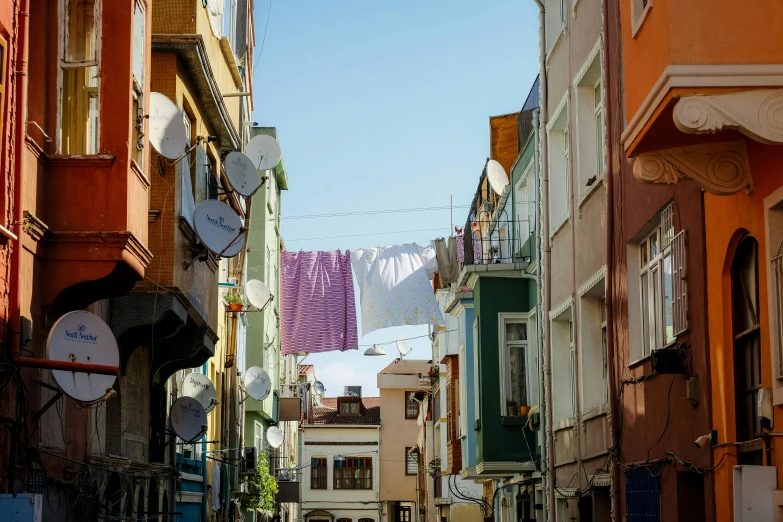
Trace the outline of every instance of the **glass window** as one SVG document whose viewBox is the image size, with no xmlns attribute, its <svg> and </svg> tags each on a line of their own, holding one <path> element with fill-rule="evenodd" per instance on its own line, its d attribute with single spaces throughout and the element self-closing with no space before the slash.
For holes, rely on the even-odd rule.
<svg viewBox="0 0 783 522">
<path fill-rule="evenodd" d="M 64 53 L 63 60 L 68 63 L 91 62 L 96 60 L 96 45 L 97 25 L 96 20 L 97 4 L 96 0 L 65 0 L 65 16 Z"/>
<path fill-rule="evenodd" d="M 527 319 L 520 319 L 506 320 L 504 327 L 504 350 L 501 354 L 501 364 L 505 369 L 505 400 L 503 406 L 517 406 L 528 405 L 526 365 L 527 361 L 527 348 L 528 344 Z M 508 414 L 507 409 L 502 411 L 503 416 Z"/>
<path fill-rule="evenodd" d="M 327 489 L 327 458 L 311 458 L 311 489 Z"/>
<path fill-rule="evenodd" d="M 358 415 L 360 412 L 359 403 L 354 401 L 350 402 L 341 402 L 340 407 L 340 415 Z"/>
<path fill-rule="evenodd" d="M 405 419 L 417 419 L 419 414 L 419 403 L 416 401 L 415 392 L 406 392 L 406 402 Z"/>
<path fill-rule="evenodd" d="M 134 87 L 138 92 L 142 92 L 144 85 L 145 49 L 145 13 L 144 9 L 140 3 L 136 1 L 133 22 L 133 65 Z"/>
<path fill-rule="evenodd" d="M 335 458 L 334 462 L 333 485 L 334 489 L 372 489 L 372 458 L 368 457 L 346 457 L 342 458 Z"/>
<path fill-rule="evenodd" d="M 406 475 L 416 475 L 418 472 L 418 458 L 419 454 L 417 450 L 410 451 L 413 449 L 410 447 L 405 447 L 406 465 Z"/>
</svg>

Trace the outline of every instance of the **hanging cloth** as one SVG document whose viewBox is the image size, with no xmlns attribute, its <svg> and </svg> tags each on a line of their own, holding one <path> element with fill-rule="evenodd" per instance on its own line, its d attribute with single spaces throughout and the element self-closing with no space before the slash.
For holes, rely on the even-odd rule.
<svg viewBox="0 0 783 522">
<path fill-rule="evenodd" d="M 212 486 L 211 490 L 212 494 L 212 509 L 216 511 L 221 509 L 221 466 L 219 462 L 213 462 L 213 469 Z"/>
<path fill-rule="evenodd" d="M 434 296 L 433 288 L 429 280 L 434 274 L 437 268 L 437 262 L 433 242 L 425 247 L 414 244 L 365 249 L 351 252 L 351 261 L 360 291 L 360 302 L 362 318 L 362 336 L 382 328 L 407 325 L 431 324 L 436 327 L 444 324 L 442 316 Z"/>
<path fill-rule="evenodd" d="M 302 351 L 309 353 L 358 349 L 356 312 L 350 252 L 284 252 L 281 257 L 281 353 L 285 355 Z"/>
<path fill-rule="evenodd" d="M 440 281 L 443 287 L 448 287 L 451 283 L 456 282 L 459 277 L 459 264 L 457 258 L 457 242 L 455 237 L 449 237 L 447 242 L 442 238 L 435 240 L 436 257 L 440 276 Z"/>
</svg>

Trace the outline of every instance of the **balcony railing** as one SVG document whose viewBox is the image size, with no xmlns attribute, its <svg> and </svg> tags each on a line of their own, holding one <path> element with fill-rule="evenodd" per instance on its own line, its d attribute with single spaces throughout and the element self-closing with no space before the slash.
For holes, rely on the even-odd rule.
<svg viewBox="0 0 783 522">
<path fill-rule="evenodd" d="M 288 456 L 276 456 L 274 455 L 270 457 L 270 474 L 279 482 L 299 482 L 299 475 L 294 463 L 291 462 Z"/>
<path fill-rule="evenodd" d="M 302 390 L 302 386 L 298 384 L 281 384 L 281 398 L 303 398 Z"/>
</svg>

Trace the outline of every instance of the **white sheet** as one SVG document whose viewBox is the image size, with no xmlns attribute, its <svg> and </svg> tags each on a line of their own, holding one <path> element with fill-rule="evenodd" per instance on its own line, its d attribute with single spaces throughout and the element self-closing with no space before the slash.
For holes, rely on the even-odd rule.
<svg viewBox="0 0 783 522">
<path fill-rule="evenodd" d="M 434 243 L 424 247 L 414 244 L 356 250 L 351 252 L 351 263 L 360 291 L 360 304 L 362 321 L 362 336 L 376 330 L 395 326 L 429 324 L 434 326 L 443 325 L 443 318 L 434 296 L 432 285 L 429 280 L 437 269 Z"/>
</svg>

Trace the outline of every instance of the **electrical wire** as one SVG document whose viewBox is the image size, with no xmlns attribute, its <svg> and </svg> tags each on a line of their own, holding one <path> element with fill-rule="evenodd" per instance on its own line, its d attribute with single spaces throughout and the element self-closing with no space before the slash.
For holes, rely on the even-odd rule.
<svg viewBox="0 0 783 522">
<path fill-rule="evenodd" d="M 454 208 L 470 208 L 470 205 L 457 205 L 453 206 L 424 207 L 414 208 L 406 208 L 394 209 L 374 210 L 349 212 L 302 215 L 284 216 L 279 216 L 279 219 L 283 219 L 287 220 L 324 218 L 345 217 L 371 215 L 394 214 L 399 213 L 422 212 L 442 210 L 448 210 Z M 275 218 L 268 218 L 268 220 L 275 220 Z"/>
</svg>

